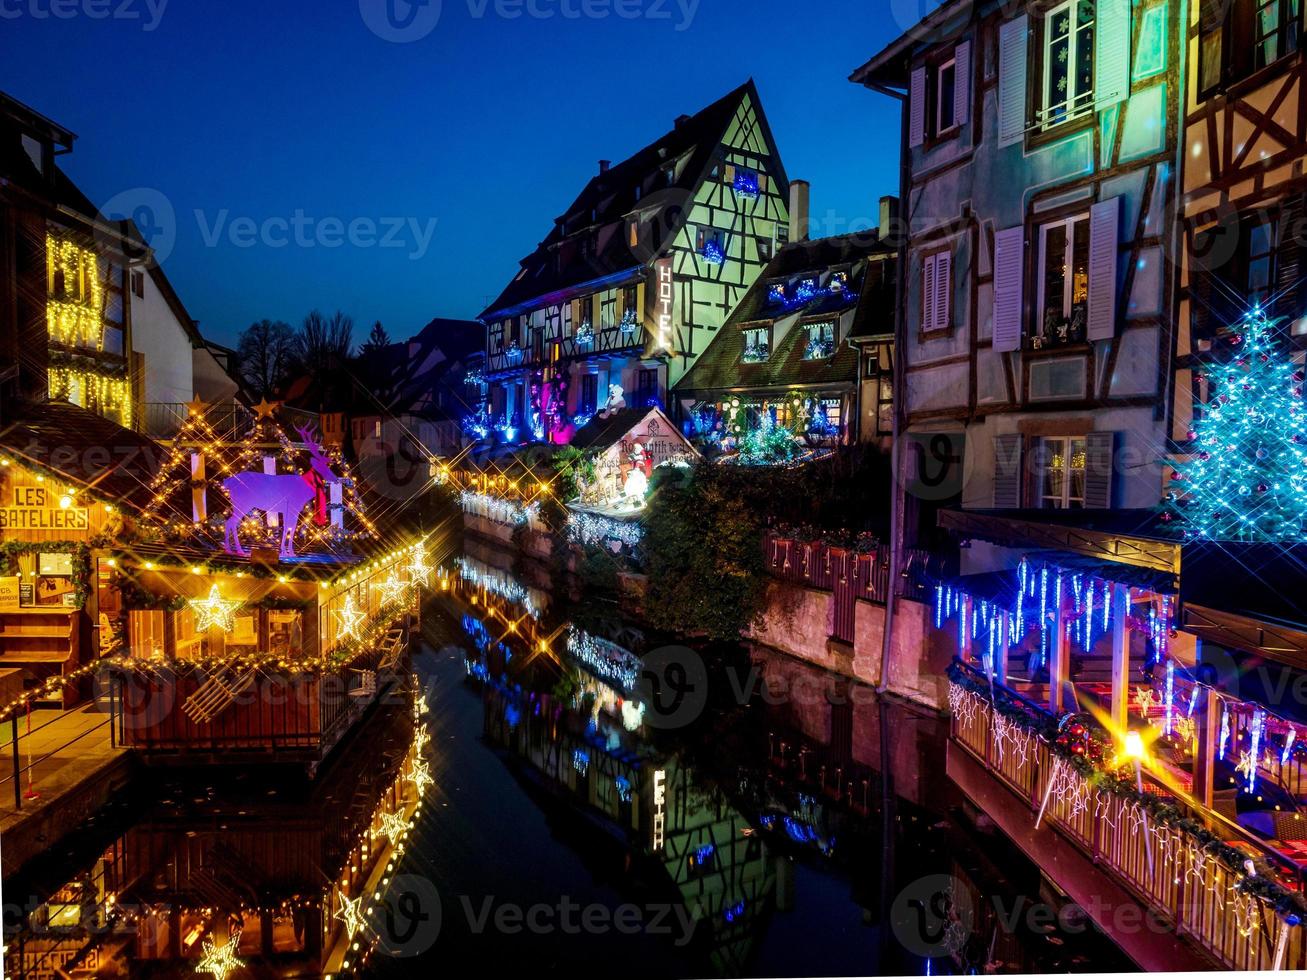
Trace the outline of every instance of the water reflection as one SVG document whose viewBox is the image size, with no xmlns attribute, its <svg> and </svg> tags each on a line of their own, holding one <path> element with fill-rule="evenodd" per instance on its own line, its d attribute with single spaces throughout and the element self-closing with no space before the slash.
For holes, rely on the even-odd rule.
<svg viewBox="0 0 1307 980">
<path fill-rule="evenodd" d="M 446 616 L 428 621 L 434 645 L 458 647 L 465 684 L 481 694 L 483 743 L 502 757 L 523 788 L 524 801 L 588 828 L 572 846 L 584 854 L 598 832 L 624 851 L 618 894 L 651 894 L 677 902 L 692 930 L 687 959 L 661 975 L 834 975 L 1131 969 L 1130 964 L 1071 909 L 1063 914 L 1064 929 L 1028 913 L 1037 904 L 1057 912 L 1064 905 L 1014 847 L 976 820 L 958 819 L 966 804 L 943 772 L 945 725 L 941 719 L 876 697 L 872 690 L 767 649 L 696 650 L 710 692 L 703 710 L 683 724 L 663 726 L 642 675 L 667 641 L 625 623 L 612 607 L 589 608 L 526 586 L 484 553 L 450 569 L 441 592 Z M 941 905 L 934 879 L 944 881 L 951 900 Z"/>
<path fill-rule="evenodd" d="M 220 980 L 243 969 L 260 975 L 319 976 L 341 967 L 358 937 L 343 910 L 352 902 L 358 909 L 401 854 L 403 830 L 419 811 L 422 740 L 408 698 L 382 708 L 313 781 L 297 770 L 208 770 L 205 782 L 176 773 L 149 773 L 59 852 L 48 854 L 14 880 L 6 880 L 6 976 L 20 978 L 67 976 L 176 976 L 206 973 Z"/>
</svg>

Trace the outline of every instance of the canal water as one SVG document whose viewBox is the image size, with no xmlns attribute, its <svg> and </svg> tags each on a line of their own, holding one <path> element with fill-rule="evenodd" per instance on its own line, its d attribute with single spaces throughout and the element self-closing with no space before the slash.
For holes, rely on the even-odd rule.
<svg viewBox="0 0 1307 980">
<path fill-rule="evenodd" d="M 561 975 L 603 967 L 636 977 L 827 976 L 1132 970 L 1132 964 L 1042 880 L 1038 870 L 966 804 L 944 774 L 947 726 L 937 717 L 770 650 L 686 645 L 647 633 L 609 604 L 554 594 L 489 553 L 467 554 L 446 571 L 426 608 L 414 675 L 312 781 L 252 768 L 220 777 L 147 774 L 75 836 L 5 886 L 8 977 L 49 977 L 58 965 L 74 976 L 194 976 L 203 956 L 226 940 L 236 961 L 222 978 L 316 976 L 328 971 L 392 978 L 480 968 Z M 377 831 L 412 798 L 413 761 L 420 758 L 432 778 L 398 851 Z M 337 892 L 359 896 L 372 906 L 357 932 L 343 933 Z"/>
</svg>

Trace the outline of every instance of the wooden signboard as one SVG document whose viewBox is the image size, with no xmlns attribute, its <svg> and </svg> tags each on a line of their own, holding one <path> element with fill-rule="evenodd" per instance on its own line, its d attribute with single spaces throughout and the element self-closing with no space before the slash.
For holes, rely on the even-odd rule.
<svg viewBox="0 0 1307 980">
<path fill-rule="evenodd" d="M 49 488 L 39 485 L 15 485 L 10 488 L 10 495 L 0 508 L 0 532 L 86 532 L 89 528 L 89 508 L 75 506 L 61 507 L 59 501 Z"/>
<path fill-rule="evenodd" d="M 5 576 L 0 578 L 0 609 L 16 608 L 19 606 L 20 586 L 21 580 L 19 576 Z"/>
</svg>

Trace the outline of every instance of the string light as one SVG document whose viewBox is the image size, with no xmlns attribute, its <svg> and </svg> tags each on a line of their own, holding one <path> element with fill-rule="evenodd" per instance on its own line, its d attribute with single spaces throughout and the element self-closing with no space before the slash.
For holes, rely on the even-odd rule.
<svg viewBox="0 0 1307 980">
<path fill-rule="evenodd" d="M 117 413 L 123 426 L 130 427 L 131 421 L 132 392 L 129 380 L 125 377 L 120 377 L 86 368 L 52 364 L 48 368 L 50 398 L 67 400 L 101 412 L 110 411 Z"/>
<path fill-rule="evenodd" d="M 207 937 L 202 941 L 202 955 L 195 972 L 212 974 L 215 980 L 225 980 L 228 974 L 245 966 L 244 962 L 236 956 L 241 934 L 241 930 L 233 930 L 226 942 L 220 945 L 215 943 L 211 938 Z"/>
<path fill-rule="evenodd" d="M 88 345 L 102 351 L 104 338 L 103 320 L 104 300 L 98 254 L 74 241 L 47 233 L 46 242 L 49 283 L 49 298 L 47 302 L 47 328 L 50 341 L 71 346 Z"/>
<path fill-rule="evenodd" d="M 234 627 L 234 611 L 241 606 L 240 602 L 225 599 L 220 595 L 219 586 L 215 583 L 211 587 L 207 598 L 187 600 L 195 619 L 195 628 L 197 632 L 203 632 L 213 627 L 218 627 L 223 633 L 231 633 Z"/>
</svg>

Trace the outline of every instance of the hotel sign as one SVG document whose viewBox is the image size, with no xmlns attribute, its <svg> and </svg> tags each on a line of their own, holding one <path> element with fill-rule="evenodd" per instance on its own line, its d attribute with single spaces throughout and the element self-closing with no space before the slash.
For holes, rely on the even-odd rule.
<svg viewBox="0 0 1307 980">
<path fill-rule="evenodd" d="M 665 829 L 666 807 L 665 770 L 660 769 L 653 772 L 653 820 L 651 845 L 654 851 L 660 851 L 665 845 Z"/>
<path fill-rule="evenodd" d="M 653 327 L 653 348 L 650 353 L 673 353 L 673 339 L 675 328 L 675 283 L 671 256 L 655 260 L 653 267 L 651 298 L 651 320 Z"/>
<path fill-rule="evenodd" d="M 12 496 L 5 506 L 0 506 L 0 531 L 64 531 L 75 530 L 84 531 L 89 528 L 88 509 L 84 507 L 61 507 L 46 488 L 41 486 L 14 486 L 12 490 Z"/>
</svg>

